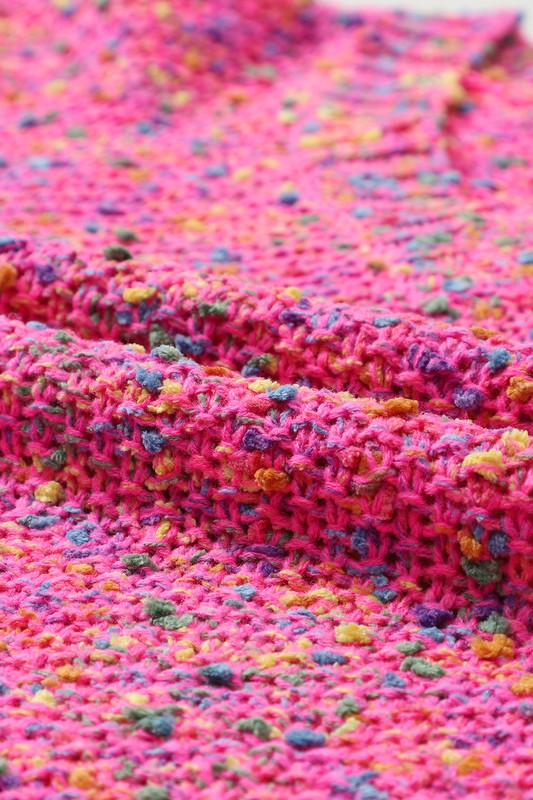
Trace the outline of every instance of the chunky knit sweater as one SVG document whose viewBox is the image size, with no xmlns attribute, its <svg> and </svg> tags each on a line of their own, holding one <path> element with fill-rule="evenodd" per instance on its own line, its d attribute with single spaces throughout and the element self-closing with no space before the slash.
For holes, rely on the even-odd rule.
<svg viewBox="0 0 533 800">
<path fill-rule="evenodd" d="M 397 13 L 339 13 L 298 0 L 0 0 L 0 797 L 13 800 L 530 800 L 533 789 L 533 58 L 511 15 L 437 19 Z"/>
</svg>

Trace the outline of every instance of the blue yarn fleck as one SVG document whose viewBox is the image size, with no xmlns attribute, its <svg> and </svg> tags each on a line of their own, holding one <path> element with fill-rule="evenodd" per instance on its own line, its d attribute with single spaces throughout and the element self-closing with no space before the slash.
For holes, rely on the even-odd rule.
<svg viewBox="0 0 533 800">
<path fill-rule="evenodd" d="M 279 196 L 279 200 L 282 204 L 291 206 L 297 203 L 300 197 L 299 193 L 293 190 L 288 190 L 283 192 Z"/>
<path fill-rule="evenodd" d="M 193 339 L 189 336 L 178 334 L 175 337 L 175 344 L 184 355 L 192 356 L 193 355 L 201 355 L 206 349 L 208 342 L 205 340 L 197 339 Z"/>
<path fill-rule="evenodd" d="M 140 385 L 144 388 L 153 393 L 157 392 L 161 389 L 163 382 L 163 376 L 161 372 L 156 370 L 148 370 L 143 367 L 138 367 L 136 373 L 136 378 Z"/>
<path fill-rule="evenodd" d="M 206 177 L 212 178 L 225 177 L 228 173 L 228 167 L 224 164 L 216 164 L 208 167 L 205 171 Z"/>
<path fill-rule="evenodd" d="M 296 728 L 286 733 L 284 738 L 286 742 L 294 748 L 303 750 L 318 747 L 323 747 L 326 743 L 326 738 L 324 734 L 306 729 L 300 729 Z"/>
<path fill-rule="evenodd" d="M 528 265 L 533 264 L 533 250 L 522 250 L 518 255 L 517 259 L 520 264 L 524 265 Z"/>
<path fill-rule="evenodd" d="M 143 445 L 146 451 L 152 454 L 155 454 L 161 452 L 167 444 L 167 439 L 156 431 L 151 429 L 143 431 L 141 435 Z"/>
<path fill-rule="evenodd" d="M 511 354 L 506 348 L 496 348 L 487 355 L 489 367 L 492 372 L 495 372 L 502 369 L 508 365 L 511 359 Z"/>
<path fill-rule="evenodd" d="M 461 277 L 452 278 L 444 280 L 443 285 L 443 290 L 457 293 L 461 293 L 467 291 L 474 283 L 472 279 L 467 276 L 463 276 Z"/>
<path fill-rule="evenodd" d="M 168 738 L 172 734 L 174 727 L 174 719 L 171 715 L 166 715 L 147 717 L 139 721 L 138 726 L 159 738 Z"/>
<path fill-rule="evenodd" d="M 494 557 L 498 557 L 508 555 L 509 551 L 509 536 L 501 531 L 496 531 L 490 534 L 488 542 L 488 548 L 490 552 Z"/>
<path fill-rule="evenodd" d="M 31 529 L 41 530 L 51 526 L 61 519 L 59 515 L 50 515 L 42 516 L 29 514 L 17 519 L 18 522 L 24 526 Z"/>
<path fill-rule="evenodd" d="M 285 385 L 281 385 L 276 389 L 268 389 L 267 392 L 269 398 L 278 401 L 288 401 L 293 399 L 297 396 L 298 392 L 297 388 L 289 384 Z"/>
<path fill-rule="evenodd" d="M 357 206 L 352 211 L 352 215 L 358 219 L 362 219 L 373 215 L 373 211 L 370 207 L 366 206 Z"/>
<path fill-rule="evenodd" d="M 239 586 L 235 588 L 236 593 L 238 593 L 241 598 L 248 601 L 252 599 L 257 593 L 257 589 L 253 585 L 249 584 Z"/>
<path fill-rule="evenodd" d="M 218 263 L 229 263 L 240 260 L 241 258 L 238 254 L 232 253 L 227 247 L 219 246 L 214 248 L 211 254 L 211 261 Z"/>
<path fill-rule="evenodd" d="M 390 327 L 398 325 L 400 321 L 397 317 L 389 317 L 383 316 L 385 317 L 376 317 L 373 322 L 374 327 L 381 328 Z"/>
<path fill-rule="evenodd" d="M 397 675 L 393 672 L 387 671 L 384 676 L 383 686 L 389 688 L 404 688 L 407 684 L 405 679 Z"/>
<path fill-rule="evenodd" d="M 428 636 L 438 643 L 442 643 L 445 639 L 445 635 L 439 628 L 435 627 L 427 627 L 425 628 L 421 628 L 420 633 L 421 635 Z"/>
<path fill-rule="evenodd" d="M 66 533 L 65 537 L 70 541 L 77 546 L 80 546 L 90 541 L 91 537 L 90 532 L 83 528 L 74 528 Z"/>
<path fill-rule="evenodd" d="M 398 593 L 396 591 L 386 588 L 388 589 L 376 589 L 373 594 L 380 602 L 384 603 L 388 603 L 395 599 Z"/>
<path fill-rule="evenodd" d="M 347 656 L 328 650 L 318 650 L 313 652 L 312 656 L 313 660 L 316 663 L 322 666 L 326 666 L 340 664 L 344 664 L 348 662 Z"/>
<path fill-rule="evenodd" d="M 215 686 L 229 686 L 233 679 L 233 673 L 228 664 L 222 662 L 220 663 L 214 663 L 204 667 L 200 668 L 199 672 L 202 677 L 204 677 L 209 684 Z"/>
</svg>

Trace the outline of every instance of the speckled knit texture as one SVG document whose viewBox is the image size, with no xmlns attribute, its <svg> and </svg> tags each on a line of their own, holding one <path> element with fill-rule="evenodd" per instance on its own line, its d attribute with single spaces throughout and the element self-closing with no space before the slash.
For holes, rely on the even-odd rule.
<svg viewBox="0 0 533 800">
<path fill-rule="evenodd" d="M 0 798 L 7 800 L 529 800 L 533 799 L 533 57 L 513 15 L 440 19 L 381 12 L 339 13 L 297 0 L 0 0 Z"/>
</svg>

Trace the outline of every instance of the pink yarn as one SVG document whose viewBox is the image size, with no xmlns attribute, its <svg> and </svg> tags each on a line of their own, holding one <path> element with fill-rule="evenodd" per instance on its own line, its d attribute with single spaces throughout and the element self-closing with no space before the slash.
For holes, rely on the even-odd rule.
<svg viewBox="0 0 533 800">
<path fill-rule="evenodd" d="M 142 0 L 23 0 L 0 6 L 0 177 L 2 181 L 0 255 L 0 796 L 6 800 L 286 800 L 527 799 L 533 792 L 531 762 L 533 705 L 532 596 L 533 520 L 533 239 L 531 143 L 533 59 L 512 15 L 437 18 L 385 12 L 340 13 L 300 0 L 146 2 Z"/>
</svg>

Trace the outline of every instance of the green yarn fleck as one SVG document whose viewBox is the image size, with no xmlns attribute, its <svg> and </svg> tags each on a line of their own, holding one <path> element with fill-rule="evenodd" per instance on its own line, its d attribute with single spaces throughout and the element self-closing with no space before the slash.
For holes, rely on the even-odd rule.
<svg viewBox="0 0 533 800">
<path fill-rule="evenodd" d="M 147 554 L 139 554 L 134 553 L 121 556 L 121 559 L 129 572 L 134 573 L 144 567 L 148 567 L 155 571 L 158 569 L 157 565 L 151 560 Z"/>
<path fill-rule="evenodd" d="M 412 656 L 426 649 L 425 645 L 421 642 L 417 640 L 415 641 L 410 641 L 406 640 L 401 642 L 400 642 L 395 645 L 396 649 L 401 653 L 407 656 Z"/>
<path fill-rule="evenodd" d="M 157 349 L 157 357 L 162 360 L 168 362 L 177 362 L 183 360 L 183 355 L 181 351 L 177 348 L 172 345 L 166 344 L 161 344 Z"/>
<path fill-rule="evenodd" d="M 173 337 L 167 332 L 163 326 L 158 323 L 151 323 L 149 330 L 149 343 L 151 348 L 159 347 L 162 345 L 167 345 L 171 346 L 175 343 Z"/>
<path fill-rule="evenodd" d="M 179 616 L 177 616 L 172 614 L 163 616 L 157 619 L 155 623 L 166 630 L 177 630 L 189 626 L 195 619 L 194 615 L 190 613 L 185 613 Z"/>
<path fill-rule="evenodd" d="M 218 300 L 214 303 L 202 302 L 198 307 L 198 312 L 201 317 L 212 316 L 226 317 L 227 309 L 230 301 L 222 301 Z"/>
<path fill-rule="evenodd" d="M 113 244 L 105 247 L 103 253 L 105 258 L 112 261 L 121 262 L 134 258 L 128 249 L 120 245 Z"/>
<path fill-rule="evenodd" d="M 432 316 L 436 316 L 448 313 L 450 309 L 450 306 L 448 298 L 443 296 L 435 296 L 423 303 L 422 310 L 426 313 Z"/>
<path fill-rule="evenodd" d="M 130 759 L 126 758 L 123 762 L 123 766 L 113 772 L 113 777 L 117 780 L 122 780 L 131 776 L 135 768 L 135 765 Z"/>
<path fill-rule="evenodd" d="M 135 796 L 135 800 L 170 800 L 170 794 L 166 788 L 154 785 L 149 785 L 136 792 Z"/>
<path fill-rule="evenodd" d="M 500 581 L 502 576 L 500 567 L 496 561 L 472 561 L 464 556 L 461 560 L 462 567 L 466 574 L 480 585 L 486 585 L 495 582 Z"/>
<path fill-rule="evenodd" d="M 267 741 L 270 737 L 272 726 L 260 717 L 251 717 L 251 718 L 239 720 L 236 725 L 237 730 L 252 733 L 264 741 Z"/>
<path fill-rule="evenodd" d="M 150 597 L 145 600 L 144 609 L 151 620 L 155 620 L 175 614 L 176 610 L 176 606 L 172 601 L 164 600 L 154 597 Z"/>
<path fill-rule="evenodd" d="M 508 634 L 511 630 L 511 625 L 505 618 L 494 612 L 489 617 L 489 618 L 479 623 L 479 629 L 484 632 L 492 634 Z"/>
<path fill-rule="evenodd" d="M 128 242 L 137 241 L 138 238 L 135 232 L 127 228 L 119 227 L 115 230 L 115 234 L 120 241 L 124 242 Z"/>
<path fill-rule="evenodd" d="M 410 671 L 420 677 L 425 677 L 433 679 L 441 677 L 446 674 L 445 670 L 438 665 L 424 658 L 416 657 L 408 657 L 401 663 L 401 671 Z"/>
<path fill-rule="evenodd" d="M 360 712 L 360 707 L 353 697 L 346 697 L 340 700 L 335 710 L 335 714 L 340 718 L 344 718 Z"/>
</svg>

